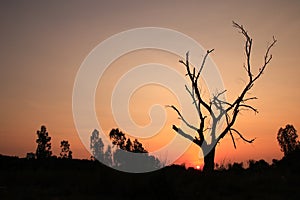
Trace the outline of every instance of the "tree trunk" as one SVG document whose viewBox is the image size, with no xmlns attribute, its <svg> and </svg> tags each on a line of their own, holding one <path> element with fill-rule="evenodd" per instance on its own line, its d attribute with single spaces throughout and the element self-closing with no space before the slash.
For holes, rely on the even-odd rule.
<svg viewBox="0 0 300 200">
<path fill-rule="evenodd" d="M 204 157 L 204 163 L 203 172 L 205 173 L 209 173 L 214 171 L 214 166 L 215 150 L 216 146 L 214 146 L 210 152 L 206 155 Z"/>
</svg>

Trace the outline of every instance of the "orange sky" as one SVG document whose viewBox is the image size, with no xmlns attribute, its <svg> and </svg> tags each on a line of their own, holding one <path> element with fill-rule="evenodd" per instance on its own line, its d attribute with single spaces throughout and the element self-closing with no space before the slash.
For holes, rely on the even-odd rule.
<svg viewBox="0 0 300 200">
<path fill-rule="evenodd" d="M 1 28 L 0 39 L 0 92 L 0 154 L 25 156 L 26 152 L 35 151 L 36 131 L 42 124 L 46 125 L 51 136 L 54 154 L 59 155 L 59 142 L 64 139 L 69 140 L 75 157 L 87 158 L 88 154 L 81 142 L 76 131 L 72 116 L 72 90 L 77 71 L 86 56 L 100 42 L 114 34 L 133 28 L 150 26 L 170 28 L 188 35 L 208 49 L 215 48 L 212 58 L 219 68 L 230 100 L 240 91 L 247 77 L 242 66 L 244 61 L 243 38 L 231 27 L 231 21 L 234 20 L 244 25 L 254 39 L 253 66 L 261 64 L 262 54 L 274 34 L 279 41 L 272 51 L 274 58 L 263 76 L 253 88 L 252 94 L 260 98 L 252 104 L 258 108 L 259 114 L 255 115 L 250 112 L 243 112 L 235 126 L 249 138 L 257 138 L 253 144 L 246 144 L 239 140 L 237 142 L 238 149 L 234 150 L 230 137 L 225 137 L 218 146 L 216 157 L 218 162 L 239 161 L 262 158 L 269 161 L 273 158 L 280 158 L 282 154 L 276 140 L 277 130 L 290 122 L 299 130 L 299 90 L 300 82 L 298 78 L 300 70 L 299 66 L 300 38 L 300 6 L 298 1 L 277 1 L 267 2 L 251 1 L 209 1 L 151 1 L 147 2 L 137 1 L 91 1 L 87 3 L 83 1 L 75 1 L 70 4 L 58 1 L 51 1 L 44 3 L 26 1 L 21 3 L 11 2 L 2 3 L 0 9 L 0 24 Z M 148 110 L 153 103 L 175 102 L 171 93 L 164 91 L 160 98 L 144 100 L 145 90 L 161 91 L 161 88 L 140 88 L 133 97 L 137 108 L 130 103 L 133 117 L 140 126 L 149 123 Z M 146 57 L 140 56 L 138 52 L 121 58 L 110 66 L 112 73 L 117 72 L 121 73 L 120 66 L 130 65 L 135 55 L 140 58 L 139 62 L 153 61 L 164 63 L 180 69 L 177 56 L 150 52 L 139 52 Z M 109 99 L 101 96 L 102 91 L 100 86 L 96 96 L 97 116 L 108 132 L 115 125 L 108 110 L 102 111 Z M 190 149 L 177 163 L 184 162 L 191 166 L 199 163 L 197 146 Z M 169 125 L 179 123 L 173 112 L 167 110 L 167 123 L 159 137 L 165 134 L 174 134 Z M 145 145 L 150 149 L 164 144 L 152 144 L 145 140 Z M 104 82 L 109 90 L 110 85 Z"/>
</svg>

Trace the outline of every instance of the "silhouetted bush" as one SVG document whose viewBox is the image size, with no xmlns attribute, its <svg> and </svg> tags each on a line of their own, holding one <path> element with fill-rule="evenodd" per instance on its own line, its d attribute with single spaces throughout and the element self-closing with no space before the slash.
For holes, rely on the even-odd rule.
<svg viewBox="0 0 300 200">
<path fill-rule="evenodd" d="M 228 170 L 233 171 L 239 172 L 243 170 L 244 170 L 242 161 L 241 163 L 234 162 L 233 164 L 228 164 Z"/>
<path fill-rule="evenodd" d="M 251 160 L 249 160 L 249 169 L 252 170 L 260 171 L 263 170 L 267 170 L 269 167 L 269 165 L 266 161 L 261 159 L 262 160 L 257 161 Z"/>
<path fill-rule="evenodd" d="M 283 154 L 286 156 L 294 151 L 298 148 L 299 150 L 299 141 L 297 141 L 298 136 L 297 133 L 297 132 L 293 125 L 289 125 L 289 124 L 284 128 L 280 128 L 278 132 L 277 139 L 279 144 L 281 148 L 281 151 L 285 153 Z"/>
</svg>

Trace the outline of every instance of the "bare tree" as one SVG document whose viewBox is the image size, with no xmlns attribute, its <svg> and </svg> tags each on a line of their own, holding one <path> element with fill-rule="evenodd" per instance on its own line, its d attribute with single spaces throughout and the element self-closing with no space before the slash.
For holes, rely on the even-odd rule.
<svg viewBox="0 0 300 200">
<path fill-rule="evenodd" d="M 248 76 L 248 80 L 245 86 L 233 102 L 228 102 L 220 97 L 225 94 L 226 90 L 213 95 L 208 101 L 205 101 L 201 92 L 199 85 L 199 78 L 204 67 L 206 60 L 210 53 L 212 53 L 214 49 L 207 51 L 204 57 L 201 65 L 199 71 L 189 65 L 189 55 L 187 52 L 185 61 L 182 60 L 178 61 L 185 66 L 188 78 L 191 84 L 191 89 L 186 85 L 185 87 L 192 99 L 199 118 L 199 125 L 195 126 L 189 123 L 175 106 L 172 105 L 168 106 L 176 111 L 179 117 L 183 122 L 186 125 L 192 130 L 197 132 L 197 136 L 193 138 L 192 136 L 186 133 L 181 129 L 173 125 L 173 129 L 178 133 L 197 144 L 202 149 L 204 157 L 204 166 L 203 171 L 210 172 L 214 170 L 214 162 L 216 145 L 226 134 L 230 134 L 234 146 L 236 149 L 236 144 L 234 134 L 235 134 L 247 143 L 252 143 L 255 139 L 247 140 L 238 130 L 233 127 L 236 121 L 238 114 L 243 110 L 252 110 L 257 114 L 258 110 L 250 105 L 249 101 L 257 99 L 256 97 L 247 97 L 248 92 L 250 91 L 254 84 L 261 76 L 270 62 L 272 58 L 270 51 L 277 41 L 273 36 L 273 41 L 268 46 L 264 55 L 264 60 L 262 65 L 258 72 L 254 75 L 251 63 L 252 39 L 242 25 L 233 22 L 233 27 L 237 29 L 245 38 L 245 45 L 244 49 L 246 57 L 246 62 L 244 66 Z M 217 129 L 217 125 L 223 117 L 223 120 L 225 117 L 226 124 L 220 132 Z M 209 119 L 210 123 L 208 123 L 206 119 Z M 210 140 L 207 139 L 211 136 Z M 208 141 L 212 141 L 209 144 Z M 207 134 L 208 131 L 210 135 Z"/>
</svg>

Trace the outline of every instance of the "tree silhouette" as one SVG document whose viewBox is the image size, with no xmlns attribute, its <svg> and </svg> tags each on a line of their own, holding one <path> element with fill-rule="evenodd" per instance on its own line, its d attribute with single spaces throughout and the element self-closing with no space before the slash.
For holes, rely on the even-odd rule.
<svg viewBox="0 0 300 200">
<path fill-rule="evenodd" d="M 109 134 L 110 139 L 112 140 L 112 144 L 118 146 L 120 149 L 125 150 L 126 150 L 126 144 L 125 146 L 126 141 L 126 137 L 124 133 L 122 133 L 118 128 L 116 129 L 112 129 Z M 129 142 L 131 142 L 130 139 Z"/>
<path fill-rule="evenodd" d="M 163 165 L 155 156 L 149 155 L 147 150 L 143 146 L 143 144 L 136 139 L 132 142 L 130 138 L 127 139 L 125 134 L 117 128 L 110 131 L 109 135 L 113 148 L 109 144 L 105 151 L 105 146 L 102 140 L 99 136 L 99 132 L 95 129 L 92 133 L 90 140 L 90 147 L 92 152 L 93 158 L 94 158 L 109 166 L 115 167 L 121 170 L 132 171 L 132 170 L 141 171 L 146 170 L 150 171 L 154 169 L 158 169 Z"/>
<path fill-rule="evenodd" d="M 133 150 L 133 145 L 130 139 L 130 137 L 126 142 L 126 143 L 125 147 L 126 151 L 132 152 Z"/>
<path fill-rule="evenodd" d="M 109 135 L 113 145 L 117 146 L 120 149 L 125 150 L 129 152 L 140 153 L 148 153 L 143 146 L 142 142 L 141 144 L 136 138 L 133 143 L 131 141 L 129 137 L 126 141 L 126 135 L 121 131 L 117 128 L 118 129 L 112 129 Z"/>
<path fill-rule="evenodd" d="M 90 148 L 92 152 L 92 155 L 98 160 L 103 161 L 104 159 L 104 144 L 102 140 L 99 136 L 99 131 L 95 129 L 92 133 L 92 134 L 90 138 Z"/>
<path fill-rule="evenodd" d="M 155 169 L 159 169 L 162 165 L 162 163 L 157 158 L 153 156 L 148 154 L 148 152 L 143 146 L 143 144 L 136 139 L 132 143 L 130 138 L 126 139 L 126 135 L 121 131 L 118 129 L 112 129 L 109 135 L 112 142 L 113 146 L 117 147 L 116 151 L 114 153 L 113 157 L 114 165 L 118 168 L 124 170 L 131 170 L 133 169 L 138 171 L 145 170 L 149 170 L 150 171 Z"/>
<path fill-rule="evenodd" d="M 135 139 L 133 144 L 133 148 L 132 152 L 137 153 L 147 153 L 147 149 L 146 151 L 145 149 L 142 144 L 143 143 L 141 143 L 136 139 Z"/>
<path fill-rule="evenodd" d="M 41 126 L 41 130 L 38 130 L 37 133 L 38 138 L 37 138 L 36 142 L 38 145 L 37 144 L 36 155 L 37 159 L 45 159 L 51 157 L 52 153 L 51 148 L 51 136 L 50 138 L 46 129 L 46 126 L 42 125 L 44 126 Z"/>
<path fill-rule="evenodd" d="M 281 148 L 281 151 L 284 152 L 284 156 L 286 156 L 290 154 L 292 152 L 296 150 L 299 145 L 299 143 L 297 140 L 298 137 L 297 132 L 293 125 L 289 125 L 289 124 L 284 128 L 280 128 L 277 135 L 277 139 L 279 144 Z"/>
<path fill-rule="evenodd" d="M 72 151 L 70 149 L 70 145 L 68 141 L 64 140 L 62 141 L 61 142 L 61 146 L 60 144 L 61 150 L 60 157 L 66 159 L 72 159 Z"/>
<path fill-rule="evenodd" d="M 113 156 L 113 152 L 110 145 L 108 145 L 105 151 L 105 146 L 101 138 L 100 136 L 99 138 L 99 131 L 95 129 L 92 133 L 91 137 L 90 138 L 90 148 L 92 152 L 92 159 L 95 159 L 109 166 L 113 166 L 114 165 Z"/>
<path fill-rule="evenodd" d="M 268 46 L 264 56 L 263 64 L 256 74 L 253 73 L 251 62 L 252 40 L 247 31 L 243 27 L 243 26 L 233 22 L 233 26 L 245 37 L 245 47 L 244 47 L 246 58 L 246 63 L 244 66 L 248 77 L 248 81 L 240 93 L 233 102 L 228 102 L 222 99 L 226 91 L 221 91 L 211 97 L 209 101 L 204 101 L 198 82 L 206 60 L 210 53 L 212 53 L 214 49 L 207 51 L 204 57 L 199 71 L 189 65 L 189 55 L 187 52 L 185 61 L 181 60 L 179 62 L 185 66 L 188 78 L 191 84 L 191 89 L 186 85 L 185 87 L 192 99 L 200 121 L 199 126 L 195 126 L 189 123 L 175 106 L 172 105 L 168 106 L 176 111 L 180 119 L 191 129 L 196 132 L 198 136 L 194 137 L 186 133 L 181 129 L 173 125 L 173 129 L 178 133 L 197 144 L 203 152 L 204 158 L 204 166 L 203 171 L 210 172 L 214 170 L 214 161 L 216 144 L 229 133 L 231 137 L 234 147 L 236 148 L 234 133 L 246 142 L 251 143 L 255 140 L 254 139 L 248 140 L 236 129 L 233 127 L 236 121 L 238 115 L 241 111 L 246 109 L 251 110 L 257 113 L 257 109 L 256 109 L 247 103 L 251 100 L 258 99 L 255 97 L 247 97 L 247 93 L 250 91 L 254 84 L 262 75 L 272 58 L 270 54 L 271 48 L 275 45 L 276 41 L 274 37 L 272 43 Z M 224 117 L 226 120 L 226 126 L 219 132 L 217 129 L 217 125 Z M 208 130 L 210 134 L 207 134 Z"/>
<path fill-rule="evenodd" d="M 103 162 L 107 165 L 109 166 L 113 166 L 113 153 L 110 145 L 109 144 L 105 152 L 104 153 L 104 158 Z"/>
</svg>

